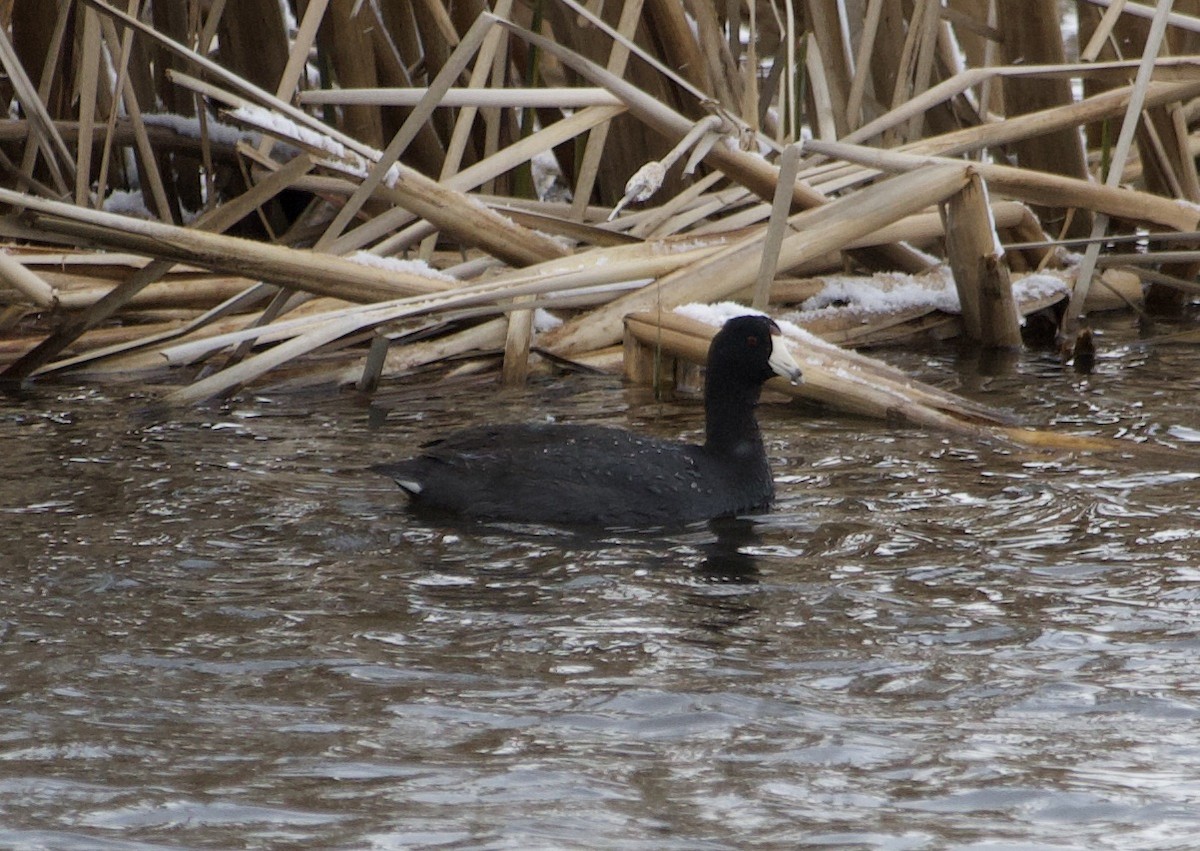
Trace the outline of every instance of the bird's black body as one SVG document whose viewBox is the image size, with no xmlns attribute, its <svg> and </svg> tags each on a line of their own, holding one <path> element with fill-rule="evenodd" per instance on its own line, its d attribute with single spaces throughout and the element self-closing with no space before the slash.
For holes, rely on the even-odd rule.
<svg viewBox="0 0 1200 851">
<path fill-rule="evenodd" d="M 762 316 L 744 316 L 729 320 L 710 346 L 706 378 L 706 442 L 700 446 L 640 436 L 621 429 L 589 425 L 520 424 L 470 428 L 425 446 L 421 456 L 373 468 L 393 478 L 409 494 L 415 507 L 477 519 L 611 527 L 670 526 L 767 508 L 774 496 L 773 482 L 754 412 L 763 382 L 776 373 L 797 380 L 800 372 L 781 345 L 773 342 L 774 323 Z"/>
<path fill-rule="evenodd" d="M 622 429 L 588 425 L 518 424 L 469 429 L 430 445 L 415 459 L 376 468 L 396 479 L 420 507 L 483 519 L 619 527 L 669 525 L 754 510 L 769 503 L 773 495 L 772 479 L 762 449 L 743 458 L 729 458 L 697 446 L 636 435 Z"/>
</svg>

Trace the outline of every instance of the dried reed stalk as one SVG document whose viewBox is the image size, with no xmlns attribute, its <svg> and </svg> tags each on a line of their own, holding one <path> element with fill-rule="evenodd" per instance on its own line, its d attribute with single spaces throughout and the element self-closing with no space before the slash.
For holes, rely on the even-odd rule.
<svg viewBox="0 0 1200 851">
<path fill-rule="evenodd" d="M 1200 211 L 1192 205 L 1133 190 L 1099 185 L 1089 182 L 1047 173 L 985 163 L 975 163 L 970 166 L 996 191 L 1035 204 L 1065 204 L 1105 213 L 1113 217 L 1170 227 L 1179 230 L 1195 230 L 1200 221 Z M 932 165 L 950 165 L 957 162 L 948 158 L 914 155 L 859 146 L 813 140 L 805 143 L 805 150 L 839 158 L 883 171 L 901 173 Z"/>
<path fill-rule="evenodd" d="M 11 379 L 20 379 L 32 374 L 80 335 L 110 317 L 146 286 L 161 278 L 174 264 L 164 259 L 142 268 L 72 321 L 65 324 L 6 370 L 4 376 Z M 197 221 L 198 228 L 222 231 L 230 227 L 247 214 L 294 183 L 296 179 L 311 167 L 311 161 L 302 156 L 296 158 L 287 166 L 238 198 L 210 212 Z M 101 214 L 83 215 L 84 220 L 96 222 Z M 117 221 L 117 228 L 125 227 L 125 222 Z M 55 205 L 42 208 L 53 210 Z"/>
<path fill-rule="evenodd" d="M 54 309 L 59 302 L 59 293 L 42 278 L 5 251 L 0 250 L 0 282 L 7 285 L 24 296 L 33 304 L 46 309 Z"/>
<path fill-rule="evenodd" d="M 444 290 L 447 285 L 430 277 L 394 270 L 384 271 L 336 257 L 243 239 L 93 211 L 0 189 L 0 203 L 24 208 L 35 223 L 48 231 L 82 237 L 100 245 L 128 250 L 169 261 L 186 263 L 233 274 L 245 274 L 312 292 L 353 301 L 372 302 L 410 293 L 429 293 Z"/>
<path fill-rule="evenodd" d="M 800 296 L 800 287 L 782 287 L 775 273 L 808 274 L 847 262 L 912 272 L 948 255 L 958 278 L 1002 284 L 1003 268 L 985 263 L 1003 239 L 1033 243 L 1008 253 L 1016 270 L 1055 263 L 1054 248 L 1026 204 L 1075 209 L 1074 228 L 1088 211 L 1191 233 L 1200 212 L 1177 198 L 1200 199 L 1194 162 L 1200 63 L 1184 48 L 1182 55 L 1099 61 L 1104 31 L 1128 37 L 1124 15 L 1107 13 L 1079 64 L 1061 62 L 1056 3 L 1038 0 L 1013 19 L 934 1 L 864 0 L 862 28 L 833 0 L 766 6 L 690 3 L 691 21 L 677 0 L 627 0 L 614 4 L 548 0 L 534 17 L 508 2 L 447 5 L 436 0 L 310 0 L 292 42 L 276 0 L 182 5 L 84 0 L 20 8 L 21 21 L 37 23 L 35 42 L 14 45 L 0 26 L 0 60 L 25 117 L 0 123 L 1 202 L 25 213 L 0 219 L 0 234 L 47 243 L 73 238 L 154 258 L 111 288 L 66 271 L 40 275 L 15 257 L 0 259 L 6 327 L 31 308 L 67 312 L 64 324 L 9 368 L 8 377 L 126 362 L 131 353 L 164 351 L 185 360 L 258 344 L 268 348 L 171 397 L 176 403 L 227 390 L 316 349 L 376 338 L 369 369 L 358 368 L 364 388 L 380 374 L 481 345 L 506 348 L 503 376 L 516 381 L 528 370 L 532 308 L 560 308 L 567 324 L 542 339 L 556 351 L 611 359 L 625 312 L 734 295 L 762 303 Z M 1078 137 L 1141 101 L 1137 167 L 1115 169 L 1131 187 L 1098 186 L 1087 177 Z M 188 305 L 209 311 L 194 320 L 124 337 L 105 349 L 52 361 L 108 320 Z M 188 115 L 201 99 L 226 107 L 261 134 L 237 144 L 201 110 L 194 140 L 141 116 L 139 109 L 157 101 Z M 674 145 L 700 173 L 690 184 L 671 167 L 659 192 L 603 224 L 630 175 Z M 574 197 L 557 204 L 483 195 L 552 152 Z M 317 252 L 208 233 L 168 223 L 206 198 L 218 218 L 253 210 L 263 231 Z M 911 311 L 875 319 L 860 333 L 836 332 L 860 344 L 953 330 L 958 321 Z M 412 251 L 454 268 L 458 283 L 354 264 L 337 256 L 359 248 L 383 256 Z M 145 223 L 83 209 L 135 179 L 160 222 Z M 440 329 L 448 318 L 477 325 L 441 340 L 394 345 L 374 329 L 396 322 Z M 981 318 L 964 290 L 969 326 L 985 340 L 1015 342 L 1012 309 Z M 1049 150 L 1041 171 L 946 159 L 1004 145 L 1023 160 Z M 188 300 L 177 262 L 239 276 Z M 1186 254 L 1149 252 L 1138 258 L 1155 281 L 1184 277 Z M 314 301 L 305 315 L 275 317 L 293 287 L 366 305 Z M 782 153 L 802 120 L 817 137 L 794 178 Z M 1120 87 L 1074 102 L 1069 79 Z M 888 137 L 906 141 L 903 150 L 868 151 L 852 143 Z M 307 92 L 309 59 L 326 75 L 324 92 Z M 993 192 L 1022 201 L 986 204 L 974 189 Z M 947 230 L 928 208 L 940 202 L 952 210 Z M 281 187 L 304 201 L 285 218 Z M 230 329 L 232 314 L 263 327 Z M 876 183 L 880 170 L 912 173 Z M 963 68 L 958 39 L 975 66 Z M 21 63 L 41 72 L 36 85 Z M 748 20 L 753 38 L 738 38 Z"/>
<path fill-rule="evenodd" d="M 1062 64 L 1065 59 L 1061 27 L 1055 18 L 1057 0 L 1026 0 L 1021 13 L 1000 15 L 997 22 L 1001 31 L 1000 47 L 1006 64 Z M 1011 146 L 1021 167 L 1042 171 L 1049 171 L 1085 181 L 1088 175 L 1081 136 L 1071 128 L 1039 133 L 1036 138 L 1028 136 L 1014 139 Z M 1072 97 L 1069 80 L 1011 75 L 1003 79 L 1006 117 L 1072 104 Z M 1068 225 L 1068 235 L 1081 235 L 1090 229 L 1090 215 L 1072 216 Z M 1067 216 L 1066 208 L 1047 204 L 1040 217 L 1060 224 Z"/>
<path fill-rule="evenodd" d="M 845 248 L 850 242 L 932 204 L 937 204 L 966 185 L 966 166 L 954 165 L 902 176 L 903 180 L 889 180 L 793 218 L 792 227 L 800 232 L 789 234 L 780 245 L 778 266 L 783 271 L 828 252 Z M 661 279 L 654 285 L 620 298 L 603 307 L 568 322 L 547 336 L 546 346 L 561 355 L 609 346 L 620 339 L 623 315 L 655 306 L 663 310 L 691 301 L 719 300 L 753 283 L 766 232 L 761 230 L 714 255 Z"/>
<path fill-rule="evenodd" d="M 434 102 L 439 108 L 578 109 L 590 106 L 620 106 L 620 100 L 602 87 L 556 87 L 538 88 L 514 87 L 495 89 L 453 87 L 448 89 Z M 429 96 L 430 88 L 392 88 L 377 87 L 365 89 L 322 89 L 300 92 L 297 99 L 301 104 L 316 105 L 338 105 L 355 104 L 377 106 L 414 106 L 424 101 Z"/>
<path fill-rule="evenodd" d="M 1113 163 L 1104 181 L 1105 187 L 1112 188 L 1118 185 L 1119 177 L 1130 151 L 1139 122 L 1141 110 L 1153 67 L 1153 57 L 1156 56 L 1165 33 L 1167 18 L 1172 6 L 1171 0 L 1160 0 L 1147 40 L 1143 63 L 1139 68 L 1125 116 L 1113 155 Z M 1080 272 L 1080 278 L 1070 300 L 1063 324 L 1063 330 L 1069 337 L 1077 324 L 1091 283 L 1091 278 L 1100 247 L 1098 242 L 1091 242 L 1086 249 Z M 1107 212 L 1102 212 L 1092 224 L 1091 236 L 1094 240 L 1106 231 L 1109 223 Z"/>
</svg>

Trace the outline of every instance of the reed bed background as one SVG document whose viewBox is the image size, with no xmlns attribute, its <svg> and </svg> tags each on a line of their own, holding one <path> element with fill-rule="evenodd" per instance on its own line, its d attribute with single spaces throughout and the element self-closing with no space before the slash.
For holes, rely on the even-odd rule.
<svg viewBox="0 0 1200 851">
<path fill-rule="evenodd" d="M 67 371 L 160 386 L 166 403 L 186 404 L 231 393 L 252 382 L 345 383 L 370 391 L 385 377 L 487 370 L 514 384 L 534 370 L 575 365 L 647 377 L 646 353 L 694 359 L 724 309 L 674 316 L 679 305 L 739 302 L 783 317 L 812 378 L 796 392 L 845 410 L 960 428 L 1006 427 L 994 413 L 916 384 L 849 349 L 959 336 L 984 349 L 1053 344 L 1085 361 L 1088 312 L 1110 308 L 1183 313 L 1200 291 L 1200 183 L 1194 163 L 1200 148 L 1200 0 L 1157 3 L 950 0 L 352 0 L 0 0 L 0 96 L 8 106 L 0 132 L 0 380 L 20 382 Z"/>
</svg>

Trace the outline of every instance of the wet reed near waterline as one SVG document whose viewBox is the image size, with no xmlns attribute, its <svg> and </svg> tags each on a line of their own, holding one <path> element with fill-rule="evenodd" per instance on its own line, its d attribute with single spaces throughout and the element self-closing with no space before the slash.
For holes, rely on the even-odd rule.
<svg viewBox="0 0 1200 851">
<path fill-rule="evenodd" d="M 686 358 L 701 347 L 669 312 L 683 304 L 737 301 L 789 317 L 815 375 L 856 377 L 812 381 L 799 392 L 853 412 L 970 429 L 1000 424 L 992 412 L 899 379 L 874 360 L 841 349 L 961 335 L 985 348 L 1017 348 L 1036 326 L 1070 343 L 1085 312 L 1110 307 L 1178 310 L 1195 296 L 1200 189 L 1197 176 L 1200 2 L 1140 4 L 1028 2 L 1013 16 L 996 0 L 861 0 L 788 2 L 485 0 L 204 0 L 10 0 L 0 3 L 0 60 L 8 118 L 0 122 L 0 378 L 17 382 L 67 370 L 161 381 L 175 367 L 166 401 L 183 405 L 261 381 L 351 382 L 368 391 L 385 378 L 452 361 L 454 369 L 496 369 L 506 383 L 563 360 L 636 374 L 643 343 Z M 1078 28 L 1069 50 L 1064 25 Z"/>
</svg>

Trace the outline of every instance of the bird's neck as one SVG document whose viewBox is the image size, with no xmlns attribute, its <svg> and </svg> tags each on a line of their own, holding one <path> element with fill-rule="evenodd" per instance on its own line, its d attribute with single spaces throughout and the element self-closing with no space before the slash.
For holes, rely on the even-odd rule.
<svg viewBox="0 0 1200 851">
<path fill-rule="evenodd" d="M 710 371 L 706 380 L 705 398 L 706 416 L 706 436 L 705 449 L 715 453 L 752 457 L 762 453 L 762 439 L 755 415 L 755 410 L 760 394 L 760 386 L 747 387 L 733 381 L 724 381 L 721 376 Z"/>
</svg>

